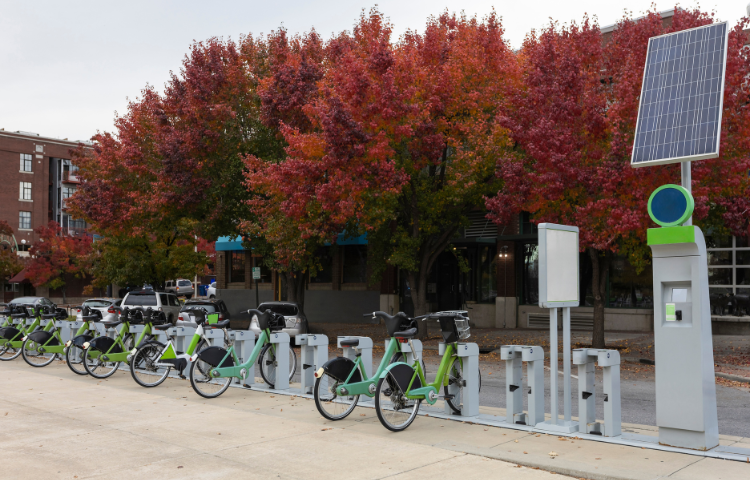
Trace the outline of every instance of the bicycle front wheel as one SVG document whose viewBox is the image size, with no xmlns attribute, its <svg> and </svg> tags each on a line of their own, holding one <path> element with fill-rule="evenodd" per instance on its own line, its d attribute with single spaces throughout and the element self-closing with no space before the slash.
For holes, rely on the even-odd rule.
<svg viewBox="0 0 750 480">
<path fill-rule="evenodd" d="M 224 377 L 214 378 L 210 376 L 210 372 L 214 369 L 211 365 L 198 358 L 192 364 L 190 368 L 190 381 L 193 388 L 196 393 L 205 398 L 216 398 L 225 392 L 230 386 L 232 379 L 231 377 Z"/>
<path fill-rule="evenodd" d="M 84 359 L 84 367 L 89 374 L 95 378 L 102 379 L 108 378 L 114 374 L 120 366 L 121 362 L 108 361 L 100 359 L 103 353 L 95 349 L 89 348 L 85 350 Z M 123 341 L 124 351 L 128 351 L 132 348 L 133 340 L 132 336 L 128 334 Z"/>
<path fill-rule="evenodd" d="M 28 338 L 23 342 L 21 350 L 23 359 L 31 366 L 36 367 L 43 367 L 52 363 L 56 357 L 56 354 L 47 353 L 39 350 L 43 349 L 42 345 Z"/>
<path fill-rule="evenodd" d="M 139 348 L 133 356 L 130 365 L 130 371 L 133 378 L 138 384 L 146 388 L 158 386 L 165 381 L 172 367 L 164 367 L 157 364 L 165 345 L 158 343 L 149 343 Z"/>
<path fill-rule="evenodd" d="M 262 350 L 259 356 L 260 371 L 263 381 L 273 389 L 275 387 L 276 379 L 276 370 L 278 363 L 274 349 L 272 348 L 272 344 L 267 344 Z M 289 350 L 289 381 L 291 381 L 296 371 L 297 365 L 297 360 L 296 353 L 290 345 Z"/>
<path fill-rule="evenodd" d="M 87 375 L 88 373 L 85 368 L 84 363 L 84 356 L 86 352 L 82 349 L 76 345 L 71 344 L 68 348 L 66 354 L 66 362 L 69 368 L 75 373 L 79 375 Z"/>
<path fill-rule="evenodd" d="M 407 398 L 404 391 L 400 388 L 395 378 L 391 372 L 388 372 L 385 377 L 380 379 L 376 388 L 375 403 L 376 413 L 382 425 L 389 430 L 396 432 L 403 431 L 413 422 L 417 415 L 421 402 L 420 398 L 416 400 Z"/>
<path fill-rule="evenodd" d="M 22 349 L 20 348 L 13 347 L 9 339 L 6 343 L 0 346 L 0 361 L 8 361 L 13 360 L 18 357 L 21 353 Z"/>
<path fill-rule="evenodd" d="M 349 396 L 340 396 L 336 394 L 336 389 L 341 383 L 327 373 L 323 373 L 320 377 L 316 379 L 314 387 L 314 398 L 316 407 L 320 414 L 325 418 L 333 421 L 340 420 L 348 416 L 355 408 L 359 399 L 359 395 Z"/>
<path fill-rule="evenodd" d="M 448 384 L 444 386 L 445 400 L 455 415 L 460 415 L 463 407 L 463 397 L 465 380 L 463 376 L 462 362 L 458 358 L 451 366 L 446 374 L 448 378 Z M 478 372 L 479 378 L 479 388 L 481 391 L 481 372 Z"/>
</svg>

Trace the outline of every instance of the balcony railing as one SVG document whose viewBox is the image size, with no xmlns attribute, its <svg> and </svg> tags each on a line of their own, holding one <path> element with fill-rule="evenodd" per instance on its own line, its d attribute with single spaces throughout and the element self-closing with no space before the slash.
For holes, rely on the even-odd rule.
<svg viewBox="0 0 750 480">
<path fill-rule="evenodd" d="M 63 177 L 62 181 L 65 183 L 73 183 L 77 184 L 80 183 L 80 178 L 77 174 L 77 171 L 64 171 L 63 173 Z"/>
</svg>

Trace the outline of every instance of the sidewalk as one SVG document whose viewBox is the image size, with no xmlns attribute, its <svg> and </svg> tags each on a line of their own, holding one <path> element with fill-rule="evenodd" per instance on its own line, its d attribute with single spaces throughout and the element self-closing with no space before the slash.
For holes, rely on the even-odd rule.
<svg viewBox="0 0 750 480">
<path fill-rule="evenodd" d="M 681 479 L 750 479 L 750 464 L 543 435 L 419 416 L 407 431 L 396 434 L 387 431 L 379 423 L 372 408 L 358 408 L 345 420 L 338 422 L 323 421 L 310 399 L 231 388 L 219 399 L 207 400 L 195 395 L 187 381 L 169 379 L 159 387 L 147 390 L 136 385 L 127 372 L 118 372 L 106 381 L 75 375 L 61 362 L 36 370 L 17 360 L 0 364 L 0 450 L 8 461 L 4 462 L 2 477 L 11 479 L 40 478 L 196 478 L 336 478 L 432 478 L 439 477 L 547 479 L 557 474 L 594 479 L 654 479 L 667 477 Z M 750 438 L 722 437 L 722 443 L 750 447 Z M 655 428 L 623 425 L 624 429 L 654 436 Z M 502 414 L 502 409 L 482 408 L 482 413 Z"/>
</svg>

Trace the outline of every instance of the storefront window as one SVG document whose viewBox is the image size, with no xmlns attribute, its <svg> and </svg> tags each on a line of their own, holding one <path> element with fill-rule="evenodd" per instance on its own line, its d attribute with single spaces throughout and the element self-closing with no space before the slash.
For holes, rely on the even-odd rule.
<svg viewBox="0 0 750 480">
<path fill-rule="evenodd" d="M 609 308 L 653 308 L 653 279 L 652 268 L 650 264 L 639 274 L 626 257 L 616 257 L 611 260 L 610 269 L 609 296 Z"/>
<path fill-rule="evenodd" d="M 539 256 L 538 244 L 534 243 L 524 243 L 522 247 L 523 268 L 522 277 L 523 286 L 521 303 L 528 305 L 537 305 L 539 301 L 539 297 L 538 284 L 539 280 L 538 263 L 538 254 Z"/>
<path fill-rule="evenodd" d="M 367 245 L 346 245 L 342 247 L 344 252 L 343 259 L 343 283 L 364 283 L 367 281 L 366 276 L 367 250 Z"/>
<path fill-rule="evenodd" d="M 320 263 L 320 268 L 316 274 L 309 279 L 311 283 L 332 283 L 332 266 L 333 262 L 332 253 L 332 247 L 321 247 L 316 254 L 316 257 Z"/>
<path fill-rule="evenodd" d="M 231 252 L 230 262 L 231 262 L 230 278 L 230 282 L 236 283 L 237 282 L 245 282 L 245 251 L 238 251 L 236 252 Z"/>
<path fill-rule="evenodd" d="M 734 299 L 734 295 L 749 295 L 750 289 L 750 267 L 750 249 L 747 237 L 738 237 L 711 235 L 706 237 L 708 261 L 708 272 L 709 294 L 712 315 L 738 315 L 742 314 L 749 315 L 750 311 L 745 312 L 744 302 L 738 302 Z"/>
</svg>

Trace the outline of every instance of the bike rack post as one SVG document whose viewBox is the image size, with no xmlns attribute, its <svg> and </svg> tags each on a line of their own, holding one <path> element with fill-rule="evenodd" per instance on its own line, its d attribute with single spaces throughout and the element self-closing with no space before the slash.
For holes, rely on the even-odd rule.
<svg viewBox="0 0 750 480">
<path fill-rule="evenodd" d="M 506 361 L 506 422 L 512 424 L 528 424 L 526 416 L 523 412 L 522 381 L 522 353 L 520 345 L 503 345 L 501 348 L 501 359 Z"/>
<path fill-rule="evenodd" d="M 271 374 L 275 379 L 274 390 L 289 390 L 289 373 L 290 369 L 289 362 L 289 347 L 290 338 L 287 332 L 275 332 L 270 335 L 270 343 L 277 344 L 276 353 L 276 364 L 269 369 Z"/>
<path fill-rule="evenodd" d="M 204 334 L 211 346 L 215 346 L 224 347 L 224 333 L 222 329 L 214 328 L 207 328 L 204 330 Z"/>
<path fill-rule="evenodd" d="M 138 339 L 145 328 L 145 325 L 141 324 L 137 324 L 139 325 L 130 325 L 129 333 L 133 334 L 133 339 L 134 345 L 135 347 L 135 343 Z"/>
<path fill-rule="evenodd" d="M 250 330 L 235 330 L 230 333 L 230 337 L 233 338 L 235 352 L 240 362 L 245 363 L 249 358 L 255 346 L 255 333 Z M 248 387 L 251 387 L 255 385 L 255 362 L 252 362 L 249 367 L 245 379 L 236 379 L 238 383 Z"/>
<path fill-rule="evenodd" d="M 528 424 L 533 426 L 544 421 L 544 350 L 539 346 L 521 346 L 522 361 L 527 363 L 527 384 L 528 406 Z"/>
<path fill-rule="evenodd" d="M 329 341 L 327 335 L 315 334 L 301 334 L 295 336 L 296 343 L 300 346 L 301 352 L 301 362 L 302 366 L 301 375 L 301 391 L 305 394 L 312 394 L 315 380 L 314 373 L 328 361 L 328 347 Z"/>
<path fill-rule="evenodd" d="M 463 387 L 462 398 L 463 405 L 461 413 L 462 417 L 471 417 L 479 415 L 479 366 L 478 362 L 479 352 L 478 344 L 474 343 L 459 343 L 457 346 L 457 356 L 463 359 L 463 365 L 462 374 L 465 384 Z"/>
<path fill-rule="evenodd" d="M 58 328 L 60 332 L 60 337 L 63 344 L 67 343 L 70 339 L 71 341 L 74 336 L 76 331 L 83 325 L 83 321 L 76 321 L 58 320 L 54 322 Z"/>
<path fill-rule="evenodd" d="M 191 340 L 197 329 L 189 326 L 182 326 L 178 324 L 177 326 L 174 326 L 165 331 L 166 333 L 173 338 L 174 346 L 175 350 L 179 352 L 185 352 L 186 348 L 186 339 L 190 338 Z"/>
<path fill-rule="evenodd" d="M 372 375 L 372 353 L 373 343 L 371 338 L 358 336 L 339 336 L 337 339 L 337 348 L 343 348 L 343 356 L 355 362 L 358 351 L 361 355 L 362 364 L 369 379 Z M 357 347 L 341 347 L 341 341 L 347 339 L 353 339 L 358 337 L 359 343 Z"/>
<path fill-rule="evenodd" d="M 595 349 L 574 349 L 573 354 L 573 364 L 578 365 L 579 383 L 579 433 L 596 433 L 610 437 L 621 435 L 621 406 L 620 383 L 620 359 L 619 352 L 615 350 Z M 596 397 L 595 386 L 595 362 L 603 369 L 604 424 L 597 423 L 595 417 L 595 401 Z"/>
<path fill-rule="evenodd" d="M 401 344 L 401 352 L 406 355 L 406 363 L 412 365 L 417 357 L 421 359 L 423 358 L 422 354 L 423 348 L 422 342 L 417 339 L 412 339 L 411 342 L 414 347 L 414 351 L 412 351 L 411 347 L 408 342 Z M 389 338 L 385 340 L 385 348 L 387 351 L 391 339 Z"/>
<path fill-rule="evenodd" d="M 506 360 L 506 422 L 516 424 L 535 425 L 540 422 L 544 421 L 544 373 L 543 369 L 544 353 L 542 348 L 537 346 L 508 345 L 501 347 L 501 359 Z M 527 386 L 526 390 L 528 401 L 528 414 L 523 413 L 522 363 L 527 362 Z"/>
</svg>

